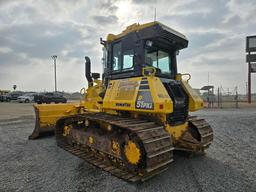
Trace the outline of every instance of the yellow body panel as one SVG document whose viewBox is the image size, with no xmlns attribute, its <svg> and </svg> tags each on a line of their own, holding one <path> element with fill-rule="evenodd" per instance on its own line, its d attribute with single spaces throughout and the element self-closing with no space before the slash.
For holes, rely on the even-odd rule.
<svg viewBox="0 0 256 192">
<path fill-rule="evenodd" d="M 189 97 L 189 111 L 191 112 L 196 111 L 202 108 L 203 108 L 203 101 L 201 97 L 197 94 L 187 82 L 188 81 L 182 81 L 182 85 L 184 89 L 188 95 Z"/>
<path fill-rule="evenodd" d="M 173 105 L 172 101 L 163 85 L 161 81 L 158 77 L 151 76 L 149 77 L 136 77 L 127 79 L 115 80 L 110 80 L 103 102 L 103 110 L 110 110 L 131 111 L 151 113 L 163 113 L 165 114 L 173 112 Z"/>
<path fill-rule="evenodd" d="M 190 74 L 186 74 L 184 75 L 189 75 L 189 79 L 187 80 L 183 80 L 182 78 L 182 74 L 177 74 L 176 79 L 177 80 L 181 81 L 183 87 L 189 98 L 189 111 L 192 112 L 196 111 L 203 108 L 203 100 L 193 89 L 189 84 L 188 81 L 190 78 Z"/>
<path fill-rule="evenodd" d="M 103 87 L 102 82 L 101 80 L 95 80 L 94 83 L 95 85 L 88 88 L 85 92 L 84 99 L 81 103 L 81 105 L 83 105 L 85 109 L 94 110 L 99 110 L 99 112 L 102 108 L 102 98 L 99 96 L 102 91 L 103 91 Z"/>
<path fill-rule="evenodd" d="M 187 129 L 188 127 L 188 122 L 185 123 L 180 125 L 172 126 L 168 124 L 165 125 L 165 128 L 172 137 L 173 141 L 174 142 L 180 138 Z"/>
</svg>

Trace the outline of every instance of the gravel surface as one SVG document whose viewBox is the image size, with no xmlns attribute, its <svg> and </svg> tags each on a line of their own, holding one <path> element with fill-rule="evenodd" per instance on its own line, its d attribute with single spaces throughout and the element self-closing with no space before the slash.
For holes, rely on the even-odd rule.
<svg viewBox="0 0 256 192">
<path fill-rule="evenodd" d="M 256 109 L 203 110 L 194 114 L 203 117 L 212 125 L 214 132 L 214 141 L 205 156 L 200 156 L 188 157 L 184 155 L 175 153 L 175 160 L 169 167 L 167 171 L 141 184 L 131 184 L 114 177 L 109 174 L 91 166 L 80 159 L 57 147 L 55 141 L 55 137 L 49 137 L 32 141 L 27 139 L 34 127 L 34 118 L 31 112 L 31 105 L 23 105 L 15 104 L 17 109 L 8 111 L 13 113 L 15 118 L 10 119 L 0 118 L 0 191 L 101 191 L 182 191 L 186 192 L 207 191 L 256 191 Z M 8 106 L 0 104 L 0 110 L 7 110 Z M 23 112 L 25 106 L 27 109 L 26 113 Z M 18 108 L 23 109 L 20 112 Z"/>
</svg>

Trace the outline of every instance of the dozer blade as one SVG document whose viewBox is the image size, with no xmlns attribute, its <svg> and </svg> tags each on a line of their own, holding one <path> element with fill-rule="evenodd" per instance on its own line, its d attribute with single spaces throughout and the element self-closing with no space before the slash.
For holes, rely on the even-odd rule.
<svg viewBox="0 0 256 192">
<path fill-rule="evenodd" d="M 67 104 L 44 104 L 36 105 L 38 104 L 33 105 L 35 112 L 36 117 L 35 120 L 35 127 L 32 133 L 29 137 L 29 139 L 36 139 L 43 136 L 50 135 L 54 134 L 56 121 L 60 118 L 65 116 L 77 114 L 79 110 L 81 107 L 79 103 L 69 103 Z"/>
</svg>

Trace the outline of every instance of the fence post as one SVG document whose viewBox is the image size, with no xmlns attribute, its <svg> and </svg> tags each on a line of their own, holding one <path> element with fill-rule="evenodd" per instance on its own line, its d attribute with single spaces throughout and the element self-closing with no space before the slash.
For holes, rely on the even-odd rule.
<svg viewBox="0 0 256 192">
<path fill-rule="evenodd" d="M 220 89 L 220 108 L 222 109 L 223 108 L 222 103 L 222 86 Z"/>
<path fill-rule="evenodd" d="M 238 108 L 238 95 L 237 86 L 236 89 L 236 94 L 235 92 L 236 95 L 235 96 L 236 108 Z"/>
<path fill-rule="evenodd" d="M 218 108 L 220 108 L 220 90 L 218 86 L 218 91 L 217 95 L 218 93 L 217 98 L 217 103 L 218 101 L 217 105 L 218 103 Z"/>
</svg>

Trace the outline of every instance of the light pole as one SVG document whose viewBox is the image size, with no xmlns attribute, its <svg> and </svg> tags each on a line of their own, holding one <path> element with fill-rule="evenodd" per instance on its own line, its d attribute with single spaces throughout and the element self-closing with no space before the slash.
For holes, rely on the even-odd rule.
<svg viewBox="0 0 256 192">
<path fill-rule="evenodd" d="M 54 73 L 55 87 L 55 92 L 57 92 L 57 87 L 56 74 L 56 65 L 57 55 L 52 55 L 54 56 L 51 56 L 54 61 Z"/>
</svg>

